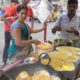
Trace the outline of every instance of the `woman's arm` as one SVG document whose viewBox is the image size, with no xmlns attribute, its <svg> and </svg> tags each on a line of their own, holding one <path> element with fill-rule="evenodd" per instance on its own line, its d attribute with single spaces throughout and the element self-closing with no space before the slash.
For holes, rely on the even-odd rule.
<svg viewBox="0 0 80 80">
<path fill-rule="evenodd" d="M 38 44 L 40 44 L 40 41 L 36 40 L 37 39 L 31 40 L 22 40 L 21 33 L 21 29 L 14 29 L 13 32 L 13 39 L 15 40 L 15 44 L 18 46 L 28 46 L 33 43 L 37 45 Z"/>
<path fill-rule="evenodd" d="M 47 25 L 47 23 L 44 23 L 42 28 L 38 29 L 34 29 L 31 27 L 29 27 L 30 31 L 30 33 L 37 33 L 42 31 L 46 29 Z"/>
</svg>

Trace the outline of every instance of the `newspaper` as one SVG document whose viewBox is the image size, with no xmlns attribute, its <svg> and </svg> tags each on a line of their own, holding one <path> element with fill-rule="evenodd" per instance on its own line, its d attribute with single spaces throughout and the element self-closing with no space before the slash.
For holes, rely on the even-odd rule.
<svg viewBox="0 0 80 80">
<path fill-rule="evenodd" d="M 41 23 L 44 23 L 50 14 L 53 9 L 53 7 L 51 3 L 49 1 L 45 0 L 41 0 L 40 4 L 38 5 L 36 14 L 38 19 L 39 19 Z"/>
</svg>

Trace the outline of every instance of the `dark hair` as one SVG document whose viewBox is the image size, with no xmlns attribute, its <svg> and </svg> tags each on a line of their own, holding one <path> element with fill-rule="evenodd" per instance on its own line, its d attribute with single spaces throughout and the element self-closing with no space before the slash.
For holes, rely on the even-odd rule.
<svg viewBox="0 0 80 80">
<path fill-rule="evenodd" d="M 78 0 L 68 0 L 68 4 L 77 4 L 78 6 Z"/>
<path fill-rule="evenodd" d="M 19 3 L 19 1 L 17 0 L 9 0 L 12 2 Z"/>
<path fill-rule="evenodd" d="M 17 12 L 20 12 L 22 9 L 26 9 L 27 11 L 27 6 L 23 5 L 19 5 L 17 8 Z"/>
</svg>

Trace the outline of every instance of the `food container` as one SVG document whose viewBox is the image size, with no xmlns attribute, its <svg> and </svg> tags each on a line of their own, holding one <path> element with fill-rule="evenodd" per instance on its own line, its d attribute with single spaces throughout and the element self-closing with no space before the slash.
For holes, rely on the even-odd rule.
<svg viewBox="0 0 80 80">
<path fill-rule="evenodd" d="M 2 77 L 0 77 L 1 80 L 16 80 L 16 78 L 21 72 L 25 71 L 31 76 L 36 72 L 41 70 L 45 70 L 48 71 L 51 77 L 51 80 L 56 80 L 56 78 L 60 78 L 60 77 L 58 73 L 57 72 L 52 69 L 54 68 L 51 68 L 51 67 L 47 65 L 47 66 L 40 64 L 23 64 L 19 66 L 17 66 L 14 68 L 5 73 L 4 74 Z M 60 80 L 62 79 L 58 79 Z"/>
</svg>

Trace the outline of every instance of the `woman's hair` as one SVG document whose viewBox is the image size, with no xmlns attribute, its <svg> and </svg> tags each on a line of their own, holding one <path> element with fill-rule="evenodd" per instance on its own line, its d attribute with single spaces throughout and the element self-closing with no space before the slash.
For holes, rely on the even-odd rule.
<svg viewBox="0 0 80 80">
<path fill-rule="evenodd" d="M 19 1 L 17 0 L 9 0 L 13 3 L 19 3 Z"/>
<path fill-rule="evenodd" d="M 23 9 L 29 10 L 26 8 L 28 7 L 24 5 L 20 5 L 17 7 L 17 11 L 18 13 Z"/>
<path fill-rule="evenodd" d="M 68 0 L 68 4 L 77 4 L 78 6 L 78 0 Z"/>
</svg>

